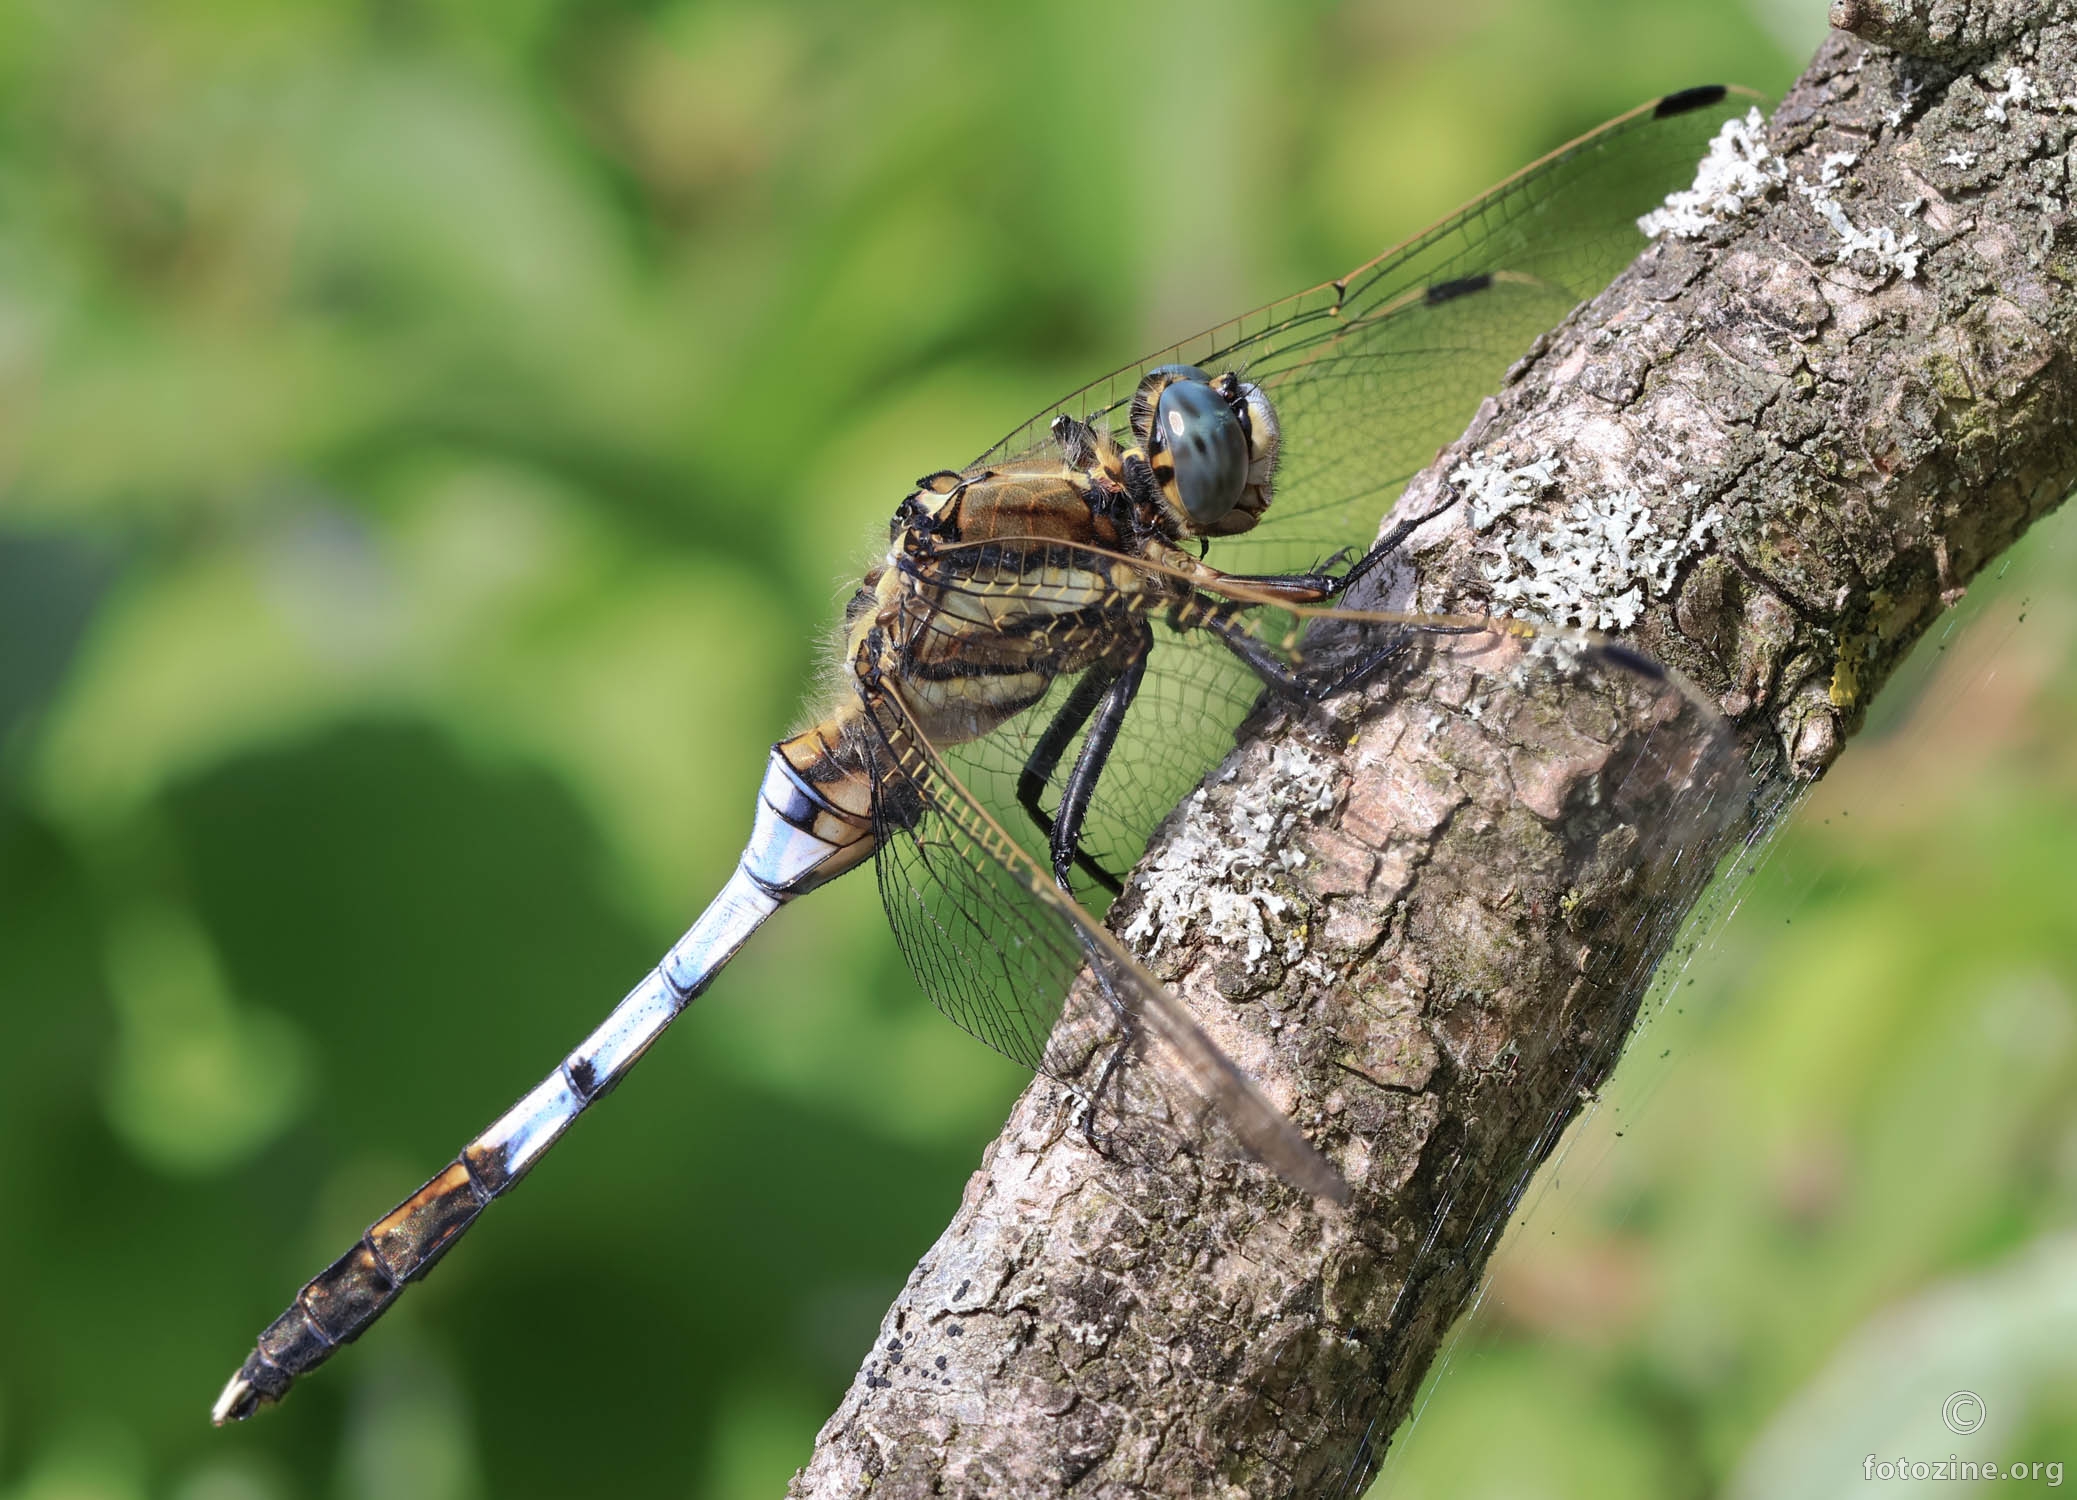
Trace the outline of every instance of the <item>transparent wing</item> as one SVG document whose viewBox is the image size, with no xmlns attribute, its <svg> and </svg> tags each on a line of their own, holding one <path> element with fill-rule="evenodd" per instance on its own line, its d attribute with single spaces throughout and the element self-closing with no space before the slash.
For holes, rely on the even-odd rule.
<svg viewBox="0 0 2077 1500">
<path fill-rule="evenodd" d="M 1120 640 L 1141 623 L 1155 627 L 1148 675 L 1094 798 L 1082 845 L 1120 875 L 1136 863 L 1154 826 L 1233 744 L 1233 728 L 1265 699 L 1304 712 L 1312 694 L 1344 685 L 1392 691 L 1394 678 L 1475 706 L 1505 743 L 1523 747 L 1524 777 L 1557 733 L 1623 748 L 1621 761 L 1584 752 L 1603 769 L 1587 793 L 1613 809 L 1666 802 L 1627 847 L 1640 859 L 1707 850 L 1728 809 L 1735 744 L 1715 707 L 1672 673 L 1591 634 L 1487 617 L 1436 617 L 1278 605 L 1238 583 L 1217 593 L 1177 591 L 1181 575 L 1099 550 L 1053 542 L 995 542 L 943 548 L 934 599 L 940 619 L 976 615 L 1014 595 L 1024 607 L 1060 605 L 1063 632 Z M 967 743 L 931 746 L 891 684 L 866 690 L 880 809 L 878 880 L 893 930 L 923 989 L 961 1026 L 1024 1065 L 1082 1088 L 1112 1117 L 1196 1144 L 1227 1137 L 1316 1193 L 1325 1169 L 1297 1134 L 1094 917 L 1110 893 L 1084 887 L 1078 903 L 1054 885 L 1045 830 L 1029 816 L 1016 784 L 1074 687 L 1064 673 L 1033 706 Z M 1596 933 L 1582 914 L 1583 970 L 1631 946 L 1630 935 Z M 1088 737 L 1085 727 L 1060 758 L 1043 807 L 1057 817 L 1061 776 Z M 1114 1096 L 1100 1083 L 1114 1054 L 1130 1060 Z"/>
<path fill-rule="evenodd" d="M 1060 412 L 1123 429 L 1123 409 L 1145 370 L 1171 361 L 1195 364 L 1216 375 L 1232 368 L 1262 386 L 1277 406 L 1284 451 L 1273 502 L 1256 530 L 1215 543 L 1215 561 L 1230 571 L 1269 573 L 1302 569 L 1337 548 L 1366 546 L 1400 487 L 1466 426 L 1481 399 L 1497 390 L 1509 365 L 1646 247 L 1634 220 L 1691 180 L 1693 169 L 1721 123 L 1758 103 L 1747 90 L 1713 87 L 1685 91 L 1633 110 L 1532 165 L 1425 232 L 1334 281 L 1282 300 L 1115 372 L 1036 416 L 983 456 L 987 463 L 1034 451 L 1048 442 L 1051 422 Z"/>
<path fill-rule="evenodd" d="M 891 684 L 865 696 L 881 813 L 876 867 L 884 903 L 901 949 L 926 991 L 949 1017 L 1017 1061 L 1075 1088 L 1137 1144 L 1152 1140 L 1190 1149 L 1228 1139 L 1308 1193 L 1338 1201 L 1347 1198 L 1347 1184 L 1200 1028 L 1190 1014 L 1087 913 L 1055 888 L 1049 875 L 971 796 L 924 738 Z"/>
<path fill-rule="evenodd" d="M 1122 431 L 1125 407 L 1145 370 L 1171 361 L 1239 371 L 1271 393 L 1284 437 L 1273 505 L 1254 532 L 1216 541 L 1212 561 L 1231 573 L 1300 571 L 1341 547 L 1366 547 L 1403 482 L 1460 431 L 1516 358 L 1645 247 L 1633 221 L 1687 181 L 1713 133 L 1756 101 L 1742 91 L 1704 88 L 1646 105 L 1559 150 L 1411 241 L 1344 276 L 1130 365 L 1038 414 L 980 460 L 991 464 L 1050 446 L 1052 419 L 1062 412 Z M 868 704 L 890 788 L 877 870 L 890 920 L 922 987 L 958 1023 L 1021 1063 L 1072 1083 L 1123 1042 L 1135 1059 L 1126 1093 L 1175 1130 L 1226 1132 L 1288 1177 L 1319 1192 L 1325 1165 L 1153 979 L 1051 877 L 1046 835 L 1018 798 L 1018 781 L 1074 691 L 1078 674 L 1061 672 L 1036 702 L 983 737 L 932 747 L 891 688 Z M 1057 543 L 993 542 L 996 560 L 957 568 L 942 591 L 966 597 L 960 618 L 988 619 L 1005 596 L 1050 590 L 1073 614 L 1061 633 L 1147 630 L 1153 639 L 1145 677 L 1092 799 L 1080 847 L 1116 876 L 1135 866 L 1154 827 L 1232 747 L 1234 733 L 1264 696 L 1264 675 L 1153 590 L 1129 587 L 1134 563 Z M 1223 622 L 1228 636 L 1316 688 L 1368 663 L 1370 677 L 1455 665 L 1530 744 L 1553 707 L 1578 688 L 1607 699 L 1610 736 L 1640 713 L 1662 726 L 1623 785 L 1711 784 L 1735 752 L 1714 711 L 1675 677 L 1588 634 L 1485 621 L 1289 609 L 1240 598 Z M 1707 847 L 1705 819 L 1670 818 L 1653 834 L 1661 843 Z M 1063 773 L 1087 743 L 1082 729 L 1057 758 Z M 1040 798 L 1044 814 L 1058 815 L 1059 773 Z M 1092 883 L 1077 892 L 1100 912 L 1110 893 Z"/>
</svg>

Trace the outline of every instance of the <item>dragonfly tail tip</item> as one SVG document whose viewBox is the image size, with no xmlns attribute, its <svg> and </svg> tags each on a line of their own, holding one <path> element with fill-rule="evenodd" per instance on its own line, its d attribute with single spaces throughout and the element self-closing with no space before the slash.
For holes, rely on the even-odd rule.
<svg viewBox="0 0 2077 1500">
<path fill-rule="evenodd" d="M 212 1424 L 221 1427 L 230 1422 L 241 1421 L 252 1415 L 262 1401 L 261 1393 L 247 1380 L 242 1370 L 231 1378 L 211 1409 Z"/>
</svg>

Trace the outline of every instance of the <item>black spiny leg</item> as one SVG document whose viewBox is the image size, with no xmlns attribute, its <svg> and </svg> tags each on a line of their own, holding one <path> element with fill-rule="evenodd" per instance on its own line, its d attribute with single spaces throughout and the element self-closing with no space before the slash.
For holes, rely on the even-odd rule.
<svg viewBox="0 0 2077 1500">
<path fill-rule="evenodd" d="M 1201 622 L 1201 628 L 1208 630 L 1272 688 L 1305 702 L 1316 703 L 1346 689 L 1360 684 L 1406 647 L 1406 638 L 1392 640 L 1362 657 L 1353 665 L 1327 679 L 1310 679 L 1295 671 L 1283 658 L 1249 634 L 1244 627 L 1228 617 L 1216 615 Z M 1430 633 L 1477 634 L 1484 626 L 1428 626 Z"/>
<path fill-rule="evenodd" d="M 1071 690 L 1069 697 L 1047 727 L 1019 775 L 1016 795 L 1025 812 L 1047 837 L 1049 849 L 1057 849 L 1056 820 L 1044 811 L 1039 800 L 1054 776 L 1069 744 L 1110 692 L 1120 675 L 1117 666 L 1100 662 L 1086 671 Z M 1101 885 L 1114 892 L 1122 890 L 1122 882 L 1077 848 L 1073 861 Z M 1065 890 L 1067 881 L 1056 873 L 1056 878 Z"/>
<path fill-rule="evenodd" d="M 1119 669 L 1103 694 L 1080 753 L 1061 795 L 1050 839 L 1056 883 L 1071 894 L 1067 873 L 1077 863 L 1094 866 L 1080 850 L 1080 835 L 1093 794 L 1127 714 L 1141 686 L 1152 643 L 1151 629 L 1143 620 L 1137 623 L 1137 647 L 1132 657 Z M 1100 882 L 1115 893 L 1123 888 L 1121 883 L 1098 868 Z"/>
<path fill-rule="evenodd" d="M 1134 1013 L 1120 1002 L 1099 965 L 1091 971 L 1119 1027 L 1117 1040 L 1110 1046 L 1094 1086 L 1080 1096 L 1082 1101 L 1081 1132 L 1089 1146 L 1101 1155 L 1107 1149 L 1096 1133 L 1096 1113 L 1102 1107 L 1105 1096 L 1119 1079 L 1121 1066 L 1130 1054 L 1138 1050 L 1143 1040 L 1142 1029 Z M 1121 1089 L 1119 1104 L 1122 1113 L 1123 1099 Z"/>
<path fill-rule="evenodd" d="M 1444 505 L 1424 515 L 1400 521 L 1374 544 L 1369 551 L 1334 581 L 1333 593 L 1337 597 L 1356 584 L 1378 565 L 1397 551 L 1414 531 L 1449 507 Z"/>
<path fill-rule="evenodd" d="M 1227 575 L 1229 580 L 1286 596 L 1314 594 L 1315 600 L 1294 599 L 1294 602 L 1314 602 L 1338 598 L 1396 552 L 1412 533 L 1440 513 L 1444 506 L 1426 514 L 1399 522 L 1354 563 L 1339 574 L 1330 571 L 1349 556 L 1350 549 L 1344 549 L 1325 559 L 1309 571 L 1297 573 L 1252 575 L 1244 574 Z"/>
<path fill-rule="evenodd" d="M 1201 628 L 1210 632 L 1271 687 L 1292 697 L 1307 701 L 1317 701 L 1329 692 L 1299 674 L 1282 658 L 1247 632 L 1245 628 L 1223 614 L 1215 614 L 1202 621 Z"/>
<path fill-rule="evenodd" d="M 1313 703 L 1364 681 L 1404 648 L 1405 640 L 1395 640 L 1377 649 L 1326 681 L 1308 680 L 1292 670 L 1289 664 L 1226 617 L 1216 615 L 1201 622 L 1272 688 Z M 1318 600 L 1337 600 L 1396 552 L 1413 532 L 1448 508 L 1447 503 L 1424 515 L 1399 521 L 1366 553 L 1339 575 L 1329 572 L 1347 553 L 1337 553 L 1306 573 L 1271 575 L 1230 575 L 1232 581 L 1287 595 L 1313 593 Z"/>
</svg>

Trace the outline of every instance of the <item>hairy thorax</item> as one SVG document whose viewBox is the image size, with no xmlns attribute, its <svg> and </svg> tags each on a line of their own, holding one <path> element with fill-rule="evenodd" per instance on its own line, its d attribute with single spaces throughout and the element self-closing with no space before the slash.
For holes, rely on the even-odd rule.
<svg viewBox="0 0 2077 1500">
<path fill-rule="evenodd" d="M 896 518 L 886 558 L 868 577 L 851 607 L 845 647 L 848 673 L 895 686 L 932 742 L 957 745 L 981 737 L 1041 699 L 1055 679 L 1083 672 L 1126 636 L 1119 624 L 1167 596 L 1164 581 L 1124 562 L 1132 543 L 1116 522 L 1114 502 L 1100 483 L 1053 458 L 930 475 L 904 503 Z"/>
</svg>

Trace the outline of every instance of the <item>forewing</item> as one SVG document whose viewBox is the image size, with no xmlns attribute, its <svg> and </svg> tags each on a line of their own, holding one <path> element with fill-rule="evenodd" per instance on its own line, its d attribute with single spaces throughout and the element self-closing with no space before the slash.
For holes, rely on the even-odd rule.
<svg viewBox="0 0 2077 1500">
<path fill-rule="evenodd" d="M 1688 90 L 1634 110 L 1544 158 L 1415 238 L 1338 279 L 1256 311 L 1124 368 L 1044 411 L 989 451 L 987 462 L 1045 446 L 1053 418 L 1062 412 L 1122 429 L 1125 405 L 1146 369 L 1170 362 L 1193 363 L 1216 375 L 1232 368 L 1265 388 L 1277 406 L 1285 452 L 1266 519 L 1252 532 L 1217 542 L 1215 561 L 1230 571 L 1269 573 L 1304 568 L 1339 547 L 1365 548 L 1403 483 L 1464 429 L 1480 400 L 1497 390 L 1509 365 L 1646 247 L 1634 221 L 1688 182 L 1708 143 L 1724 121 L 1753 107 L 1757 98 L 1741 89 Z"/>
<path fill-rule="evenodd" d="M 924 989 L 951 1019 L 1016 1061 L 1076 1088 L 1119 1137 L 1189 1150 L 1230 1141 L 1309 1194 L 1340 1201 L 1348 1192 L 1342 1178 L 1203 1031 L 1185 1008 L 1082 908 L 1055 888 L 1050 875 L 977 803 L 924 738 L 893 685 L 867 691 L 868 749 L 881 790 L 876 866 L 882 897 L 900 947 Z"/>
</svg>

